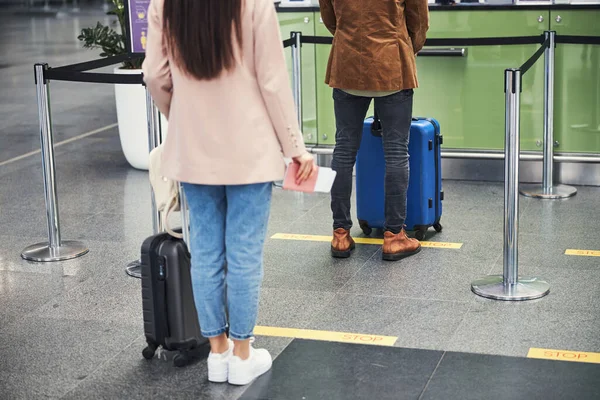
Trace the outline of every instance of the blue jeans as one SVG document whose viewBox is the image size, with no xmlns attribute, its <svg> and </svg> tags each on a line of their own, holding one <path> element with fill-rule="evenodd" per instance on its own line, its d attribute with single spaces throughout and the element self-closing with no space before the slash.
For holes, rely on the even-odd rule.
<svg viewBox="0 0 600 400">
<path fill-rule="evenodd" d="M 406 216 L 407 200 L 407 192 L 409 181 L 409 158 L 408 149 L 413 103 L 413 90 L 404 90 L 386 97 L 375 97 L 374 102 L 382 125 L 383 147 L 386 167 L 385 178 L 385 223 L 384 230 L 397 234 L 403 229 Z M 336 123 L 336 141 L 331 168 L 338 173 L 331 191 L 331 207 L 334 221 L 333 230 L 340 228 L 350 230 L 352 226 L 351 211 L 351 200 L 354 166 L 362 138 L 365 117 L 371 102 L 372 98 L 351 95 L 339 89 L 334 89 L 333 94 Z"/>
<path fill-rule="evenodd" d="M 184 190 L 187 198 L 190 214 L 190 250 L 192 257 L 192 281 L 195 301 L 202 333 L 206 337 L 216 337 L 227 331 L 228 326 L 230 338 L 237 340 L 244 340 L 253 336 L 253 331 L 256 323 L 261 285 L 263 276 L 263 249 L 269 217 L 272 191 L 272 183 L 226 186 L 215 186 L 184 184 Z"/>
</svg>

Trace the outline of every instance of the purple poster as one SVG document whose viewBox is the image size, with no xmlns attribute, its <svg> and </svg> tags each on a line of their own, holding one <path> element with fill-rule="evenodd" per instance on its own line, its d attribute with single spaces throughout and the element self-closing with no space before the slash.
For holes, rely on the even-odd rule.
<svg viewBox="0 0 600 400">
<path fill-rule="evenodd" d="M 129 0 L 129 19 L 130 31 L 131 49 L 133 53 L 145 53 L 147 38 L 148 21 L 147 20 L 148 9 L 150 4 L 150 0 Z"/>
</svg>

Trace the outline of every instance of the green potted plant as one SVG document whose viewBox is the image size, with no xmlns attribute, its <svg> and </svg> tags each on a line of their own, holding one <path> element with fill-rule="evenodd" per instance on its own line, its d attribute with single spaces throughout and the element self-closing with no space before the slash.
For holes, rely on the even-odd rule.
<svg viewBox="0 0 600 400">
<path fill-rule="evenodd" d="M 117 16 L 117 21 L 113 21 L 113 25 L 119 25 L 120 32 L 110 26 L 106 26 L 98 21 L 96 27 L 84 28 L 78 38 L 83 44 L 84 48 L 95 50 L 99 49 L 103 50 L 99 57 L 110 57 L 125 54 L 127 53 L 127 39 L 125 33 L 127 28 L 126 21 L 126 10 L 123 0 L 112 0 L 114 8 L 106 13 L 108 16 Z M 131 61 L 127 61 L 122 64 L 122 69 L 140 69 L 143 62 L 143 57 Z"/>
<path fill-rule="evenodd" d="M 117 84 L 115 88 L 115 96 L 120 139 L 124 155 L 131 166 L 138 169 L 148 170 L 148 140 L 147 123 L 146 96 L 144 87 L 140 85 L 123 85 Z M 110 57 L 127 53 L 127 26 L 126 11 L 127 3 L 122 0 L 112 0 L 113 9 L 106 14 L 117 18 L 110 27 L 99 22 L 93 27 L 83 29 L 78 38 L 83 44 L 84 48 L 95 50 L 101 50 L 100 57 Z M 114 74 L 142 74 L 143 57 L 136 59 L 127 61 L 114 68 Z M 163 132 L 166 132 L 166 121 L 162 118 Z"/>
</svg>

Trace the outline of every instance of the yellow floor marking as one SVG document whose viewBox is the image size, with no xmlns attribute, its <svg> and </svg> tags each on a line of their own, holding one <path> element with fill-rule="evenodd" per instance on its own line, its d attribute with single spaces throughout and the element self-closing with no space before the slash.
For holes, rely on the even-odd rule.
<svg viewBox="0 0 600 400">
<path fill-rule="evenodd" d="M 565 252 L 565 255 L 580 256 L 600 257 L 600 251 L 588 250 L 567 249 Z"/>
<path fill-rule="evenodd" d="M 393 346 L 398 338 L 394 337 L 377 335 L 360 334 L 341 332 L 324 331 L 289 328 L 268 327 L 264 326 L 257 326 L 254 330 L 255 335 L 266 336 L 283 337 L 314 340 L 350 343 L 386 346 Z"/>
<path fill-rule="evenodd" d="M 600 364 L 600 353 L 560 350 L 549 349 L 531 348 L 528 353 L 528 358 L 544 359 L 565 361 L 589 363 L 593 363 Z"/>
<path fill-rule="evenodd" d="M 329 236 L 311 235 L 278 233 L 271 237 L 271 239 L 288 240 L 305 241 L 326 242 L 330 242 L 333 238 Z M 435 248 L 461 249 L 464 243 L 437 242 L 422 241 L 421 243 L 422 247 Z M 369 238 L 360 238 L 353 238 L 357 244 L 383 245 L 383 239 Z"/>
</svg>

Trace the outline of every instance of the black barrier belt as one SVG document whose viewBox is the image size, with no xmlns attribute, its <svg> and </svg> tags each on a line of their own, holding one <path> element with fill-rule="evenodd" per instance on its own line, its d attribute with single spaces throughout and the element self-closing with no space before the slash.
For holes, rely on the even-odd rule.
<svg viewBox="0 0 600 400">
<path fill-rule="evenodd" d="M 140 58 L 126 54 L 116 56 L 75 64 L 59 67 L 54 68 L 55 70 L 74 71 L 82 72 L 86 71 L 93 70 L 105 67 Z"/>
<path fill-rule="evenodd" d="M 288 39 L 283 41 L 283 47 L 285 48 L 293 46 L 295 44 L 296 40 L 295 38 L 290 38 Z"/>
<path fill-rule="evenodd" d="M 474 38 L 451 38 L 427 39 L 424 46 L 485 46 L 508 45 L 539 44 L 544 43 L 544 35 L 538 36 L 529 36 L 507 37 Z"/>
<path fill-rule="evenodd" d="M 432 39 L 427 39 L 425 46 L 482 46 L 505 45 L 538 44 L 544 43 L 544 35 L 540 35 L 538 36 L 499 37 L 481 38 L 454 38 Z M 332 44 L 333 38 L 331 37 L 317 36 L 307 36 L 303 35 L 301 38 L 301 43 L 312 44 Z M 294 44 L 288 44 L 289 39 L 283 42 L 285 48 Z"/>
<path fill-rule="evenodd" d="M 302 43 L 311 44 L 332 44 L 333 42 L 333 38 L 331 37 L 315 36 L 302 36 Z"/>
<path fill-rule="evenodd" d="M 600 45 L 600 36 L 582 36 L 560 35 L 556 35 L 556 40 L 555 38 L 556 43 L 567 44 L 581 44 Z"/>
<path fill-rule="evenodd" d="M 550 43 L 550 39 L 546 39 L 546 40 L 538 50 L 520 67 L 523 76 L 531 68 L 544 53 L 547 48 L 549 47 Z"/>
<path fill-rule="evenodd" d="M 125 75 L 105 73 L 91 73 L 59 69 L 48 69 L 45 73 L 45 78 L 49 80 L 78 82 L 95 83 L 120 84 L 143 84 L 143 79 L 141 74 L 129 75 Z"/>
</svg>

